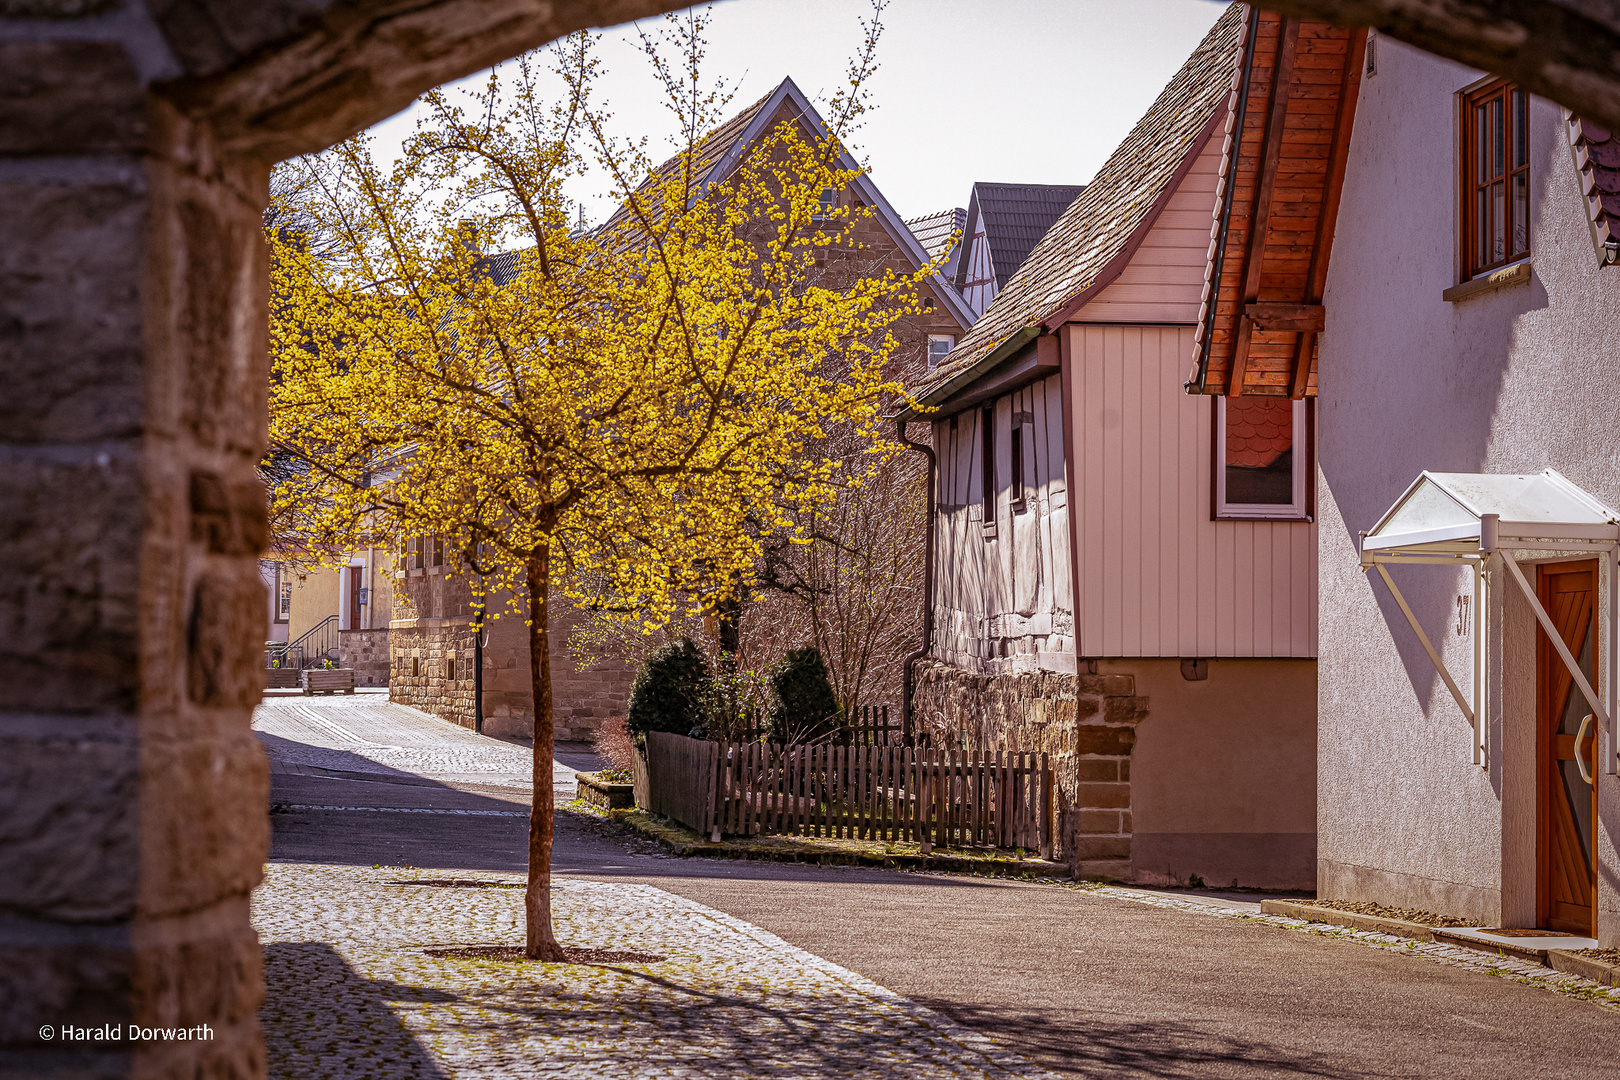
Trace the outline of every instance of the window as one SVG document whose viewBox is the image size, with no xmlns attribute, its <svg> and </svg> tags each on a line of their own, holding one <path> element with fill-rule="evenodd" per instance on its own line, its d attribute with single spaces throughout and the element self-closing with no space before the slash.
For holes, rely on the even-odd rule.
<svg viewBox="0 0 1620 1080">
<path fill-rule="evenodd" d="M 1465 280 L 1522 259 L 1529 254 L 1529 185 L 1528 94 L 1508 83 L 1496 81 L 1463 97 L 1463 265 Z"/>
<path fill-rule="evenodd" d="M 1022 509 L 1025 504 L 1024 477 L 1023 426 L 1015 422 L 1010 432 L 1011 446 L 1011 472 L 1010 501 L 1015 508 Z"/>
<path fill-rule="evenodd" d="M 278 623 L 285 623 L 289 621 L 292 596 L 292 582 L 284 565 L 278 563 L 275 567 L 275 590 L 276 604 L 274 621 Z"/>
<path fill-rule="evenodd" d="M 1218 518 L 1307 520 L 1305 476 L 1309 461 L 1306 431 L 1306 402 L 1280 397 L 1247 396 L 1236 398 L 1216 398 L 1216 514 Z"/>
<path fill-rule="evenodd" d="M 814 216 L 814 220 L 826 220 L 832 217 L 834 211 L 838 205 L 838 193 L 836 188 L 827 187 L 822 190 Z"/>
<path fill-rule="evenodd" d="M 933 371 L 955 345 L 955 337 L 947 335 L 928 335 L 928 369 Z"/>
<path fill-rule="evenodd" d="M 987 532 L 993 535 L 995 527 L 995 453 L 994 408 L 983 408 L 980 413 L 981 443 L 981 479 L 983 514 L 983 524 Z"/>
</svg>

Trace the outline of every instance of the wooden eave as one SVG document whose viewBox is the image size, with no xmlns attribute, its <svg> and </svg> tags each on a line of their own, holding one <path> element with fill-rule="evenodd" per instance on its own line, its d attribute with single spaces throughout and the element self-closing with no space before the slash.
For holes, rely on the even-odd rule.
<svg viewBox="0 0 1620 1080">
<path fill-rule="evenodd" d="M 1366 33 L 1250 9 L 1249 35 L 1237 59 L 1215 216 L 1218 240 L 1212 247 L 1197 335 L 1197 357 L 1186 388 L 1191 394 L 1304 397 L 1316 395 L 1318 345 L 1324 322 L 1322 300 L 1365 52 Z"/>
</svg>

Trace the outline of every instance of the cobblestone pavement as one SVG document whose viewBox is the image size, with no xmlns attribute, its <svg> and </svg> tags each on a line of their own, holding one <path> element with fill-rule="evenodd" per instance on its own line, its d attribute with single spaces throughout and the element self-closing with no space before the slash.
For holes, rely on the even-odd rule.
<svg viewBox="0 0 1620 1080">
<path fill-rule="evenodd" d="M 271 759 L 272 773 L 369 775 L 382 779 L 411 776 L 451 783 L 474 783 L 529 791 L 532 783 L 532 751 L 526 746 L 489 738 L 409 707 L 393 704 L 377 693 L 348 696 L 266 698 L 255 711 L 253 725 Z M 574 796 L 573 768 L 554 762 L 554 786 Z"/>
<path fill-rule="evenodd" d="M 262 1014 L 272 1078 L 656 1077 L 1051 1077 L 987 1038 L 741 920 L 645 884 L 558 881 L 554 900 L 558 937 L 565 945 L 664 955 L 650 963 L 542 964 L 429 956 L 424 947 L 522 943 L 522 880 L 514 875 L 458 875 L 455 886 L 435 885 L 432 872 L 272 862 L 253 902 L 254 919 L 265 945 L 267 998 Z"/>
</svg>

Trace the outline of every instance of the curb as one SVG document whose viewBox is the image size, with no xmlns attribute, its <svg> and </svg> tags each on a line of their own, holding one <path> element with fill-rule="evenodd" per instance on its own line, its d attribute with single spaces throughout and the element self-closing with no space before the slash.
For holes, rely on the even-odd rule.
<svg viewBox="0 0 1620 1080">
<path fill-rule="evenodd" d="M 1371 916 L 1325 908 L 1300 902 L 1266 899 L 1260 905 L 1262 913 L 1279 915 L 1311 922 L 1346 926 L 1356 929 L 1383 933 L 1423 942 L 1434 942 L 1437 928 L 1401 920 Z"/>
<path fill-rule="evenodd" d="M 741 847 L 732 843 L 708 841 L 681 827 L 656 821 L 642 811 L 612 811 L 611 816 L 646 838 L 656 841 L 677 856 L 830 865 L 857 866 L 895 870 L 926 870 L 967 873 L 988 873 L 994 876 L 1029 876 L 1067 878 L 1073 875 L 1065 864 L 1036 859 L 993 861 L 946 855 L 869 854 L 856 851 L 769 851 Z"/>
<path fill-rule="evenodd" d="M 1327 909 L 1308 904 L 1278 900 L 1261 900 L 1261 913 L 1382 933 L 1423 942 L 1435 942 L 1466 947 L 1489 953 L 1505 954 L 1564 973 L 1586 978 L 1601 985 L 1620 987 L 1620 967 L 1566 950 L 1540 949 L 1508 943 L 1484 942 L 1438 928 L 1405 921 Z"/>
</svg>

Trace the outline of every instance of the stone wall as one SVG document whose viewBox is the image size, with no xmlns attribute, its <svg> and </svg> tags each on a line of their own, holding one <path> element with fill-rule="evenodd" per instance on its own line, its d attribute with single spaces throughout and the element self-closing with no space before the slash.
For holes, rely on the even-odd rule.
<svg viewBox="0 0 1620 1080">
<path fill-rule="evenodd" d="M 472 729 L 476 726 L 474 678 L 475 644 L 472 632 L 472 592 L 466 580 L 443 566 L 407 566 L 396 597 L 390 640 L 390 698 Z M 556 741 L 589 741 L 606 717 L 624 714 L 634 667 L 613 658 L 597 657 L 582 670 L 567 650 L 567 639 L 580 616 L 566 607 L 552 619 L 551 666 Z M 491 595 L 487 609 L 501 616 L 489 618 L 482 652 L 484 735 L 525 738 L 532 736 L 534 717 L 528 627 L 507 610 L 505 596 Z"/>
<path fill-rule="evenodd" d="M 339 631 L 339 666 L 356 670 L 356 686 L 385 687 L 389 685 L 391 663 L 389 647 L 389 629 L 376 629 Z"/>
<path fill-rule="evenodd" d="M 1131 879 L 1130 759 L 1137 724 L 1147 715 L 1147 699 L 1136 696 L 1134 677 L 1127 675 L 1065 674 L 1047 671 L 985 675 L 926 659 L 916 662 L 913 719 L 918 729 L 950 744 L 993 750 L 1044 751 L 1050 755 L 1055 774 L 1057 829 L 1055 857 L 1071 866 L 1076 876 Z"/>
</svg>

